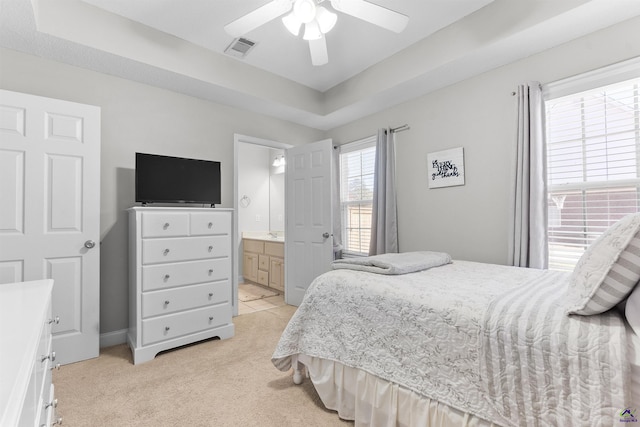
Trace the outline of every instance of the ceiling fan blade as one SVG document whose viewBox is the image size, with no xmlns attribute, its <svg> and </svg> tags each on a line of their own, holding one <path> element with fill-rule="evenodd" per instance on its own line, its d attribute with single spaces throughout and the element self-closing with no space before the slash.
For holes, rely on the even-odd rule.
<svg viewBox="0 0 640 427">
<path fill-rule="evenodd" d="M 313 40 L 309 40 L 309 44 L 312 62 L 313 65 L 316 66 L 324 65 L 328 63 L 328 55 L 326 41 L 324 34 L 320 38 Z"/>
<path fill-rule="evenodd" d="M 408 22 L 409 17 L 403 14 L 363 0 L 331 0 L 331 4 L 334 9 L 341 12 L 355 17 L 397 33 L 403 32 Z"/>
<path fill-rule="evenodd" d="M 293 5 L 293 0 L 274 0 L 266 4 L 226 25 L 224 28 L 227 33 L 233 37 L 239 37 L 268 22 L 286 13 L 292 9 Z"/>
</svg>

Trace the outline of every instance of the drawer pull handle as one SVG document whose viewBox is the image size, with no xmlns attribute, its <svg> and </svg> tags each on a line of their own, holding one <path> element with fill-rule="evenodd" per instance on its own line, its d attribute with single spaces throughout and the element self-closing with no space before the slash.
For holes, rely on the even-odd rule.
<svg viewBox="0 0 640 427">
<path fill-rule="evenodd" d="M 167 305 L 171 302 L 169 300 L 165 300 L 164 303 L 166 305 Z"/>
<path fill-rule="evenodd" d="M 163 226 L 163 230 L 164 228 L 165 230 L 169 228 L 170 224 L 171 223 L 166 222 Z"/>
<path fill-rule="evenodd" d="M 213 250 L 213 246 L 209 246 L 208 249 L 209 253 L 210 252 Z"/>
<path fill-rule="evenodd" d="M 41 357 L 41 362 L 43 362 L 46 360 L 50 360 L 51 362 L 55 361 L 56 357 L 56 354 L 54 350 L 50 355 L 44 356 Z"/>
<path fill-rule="evenodd" d="M 63 419 L 60 415 L 59 417 L 57 417 L 55 421 L 54 421 L 52 425 L 62 425 Z"/>
<path fill-rule="evenodd" d="M 209 273 L 210 276 L 213 272 L 213 269 L 209 269 L 208 273 Z"/>
<path fill-rule="evenodd" d="M 213 316 L 209 316 L 209 320 L 212 321 L 213 321 L 214 317 Z"/>
<path fill-rule="evenodd" d="M 54 318 L 50 319 L 49 318 L 48 324 L 52 324 L 53 323 L 58 324 L 60 323 L 60 319 L 59 316 L 55 316 Z"/>
<path fill-rule="evenodd" d="M 54 370 L 60 370 L 61 365 L 62 364 L 58 363 L 54 365 L 49 369 L 53 371 Z"/>
<path fill-rule="evenodd" d="M 167 273 L 164 277 L 164 280 L 167 281 L 170 277 L 169 273 L 168 275 Z"/>
<path fill-rule="evenodd" d="M 169 254 L 170 250 L 169 249 L 165 249 L 163 252 L 163 253 L 165 256 Z"/>
<path fill-rule="evenodd" d="M 50 407 L 57 408 L 58 404 L 58 400 L 56 399 L 55 398 L 52 402 L 48 403 L 45 405 L 45 409 L 48 409 Z"/>
<path fill-rule="evenodd" d="M 208 223 L 208 228 L 211 229 L 213 225 L 213 223 L 211 222 Z"/>
<path fill-rule="evenodd" d="M 207 295 L 209 295 L 209 297 L 213 297 L 214 294 L 211 292 Z"/>
<path fill-rule="evenodd" d="M 168 326 L 165 327 L 165 332 L 169 331 L 170 329 L 170 327 Z"/>
</svg>

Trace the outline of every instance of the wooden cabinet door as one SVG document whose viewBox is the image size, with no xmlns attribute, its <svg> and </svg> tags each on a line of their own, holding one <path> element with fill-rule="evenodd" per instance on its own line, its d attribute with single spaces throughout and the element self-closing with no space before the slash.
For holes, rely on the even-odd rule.
<svg viewBox="0 0 640 427">
<path fill-rule="evenodd" d="M 269 281 L 269 286 L 284 292 L 284 261 L 282 258 L 272 257 L 270 258 Z"/>
<path fill-rule="evenodd" d="M 245 279 L 256 282 L 258 277 L 258 255 L 251 253 L 246 253 L 245 251 L 243 259 L 243 274 Z"/>
</svg>

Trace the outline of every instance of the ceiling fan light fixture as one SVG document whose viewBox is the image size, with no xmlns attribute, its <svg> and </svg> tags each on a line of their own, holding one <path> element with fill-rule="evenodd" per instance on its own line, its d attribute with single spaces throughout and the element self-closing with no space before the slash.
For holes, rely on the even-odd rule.
<svg viewBox="0 0 640 427">
<path fill-rule="evenodd" d="M 315 20 L 305 24 L 305 32 L 303 38 L 305 40 L 316 40 L 322 38 L 323 34 L 320 29 L 320 27 L 317 21 Z"/>
<path fill-rule="evenodd" d="M 324 34 L 328 33 L 335 25 L 337 21 L 337 15 L 334 13 L 321 6 L 317 8 L 316 17 L 316 21 L 319 23 L 320 31 Z"/>
<path fill-rule="evenodd" d="M 299 34 L 302 23 L 298 17 L 293 12 L 282 18 L 282 22 L 289 32 L 295 36 L 298 36 Z"/>
<path fill-rule="evenodd" d="M 316 16 L 316 5 L 314 0 L 296 0 L 296 1 L 293 7 L 293 12 L 295 15 L 302 23 L 307 24 L 314 20 Z"/>
</svg>

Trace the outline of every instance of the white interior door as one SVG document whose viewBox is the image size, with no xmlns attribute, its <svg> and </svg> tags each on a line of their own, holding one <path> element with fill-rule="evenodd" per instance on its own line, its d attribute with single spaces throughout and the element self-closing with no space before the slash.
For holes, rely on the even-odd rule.
<svg viewBox="0 0 640 427">
<path fill-rule="evenodd" d="M 286 167 L 285 190 L 286 195 L 285 222 L 285 267 L 286 303 L 297 306 L 300 304 L 308 287 L 317 276 L 329 270 L 333 259 L 332 216 L 332 139 L 301 145 L 286 150 Z"/>
<path fill-rule="evenodd" d="M 0 284 L 50 278 L 54 280 L 52 304 L 54 314 L 61 320 L 53 327 L 56 362 L 64 364 L 99 356 L 99 293 L 100 109 L 96 107 L 8 91 L 0 90 Z"/>
</svg>

